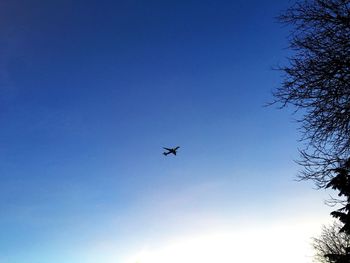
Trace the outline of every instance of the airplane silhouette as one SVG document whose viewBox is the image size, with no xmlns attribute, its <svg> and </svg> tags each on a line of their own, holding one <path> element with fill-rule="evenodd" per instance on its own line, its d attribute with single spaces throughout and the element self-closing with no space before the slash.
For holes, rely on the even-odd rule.
<svg viewBox="0 0 350 263">
<path fill-rule="evenodd" d="M 178 146 L 174 148 L 167 148 L 163 147 L 163 149 L 167 150 L 169 152 L 163 152 L 163 153 L 166 157 L 167 155 L 172 153 L 172 154 L 176 155 L 177 151 L 180 147 Z"/>
</svg>

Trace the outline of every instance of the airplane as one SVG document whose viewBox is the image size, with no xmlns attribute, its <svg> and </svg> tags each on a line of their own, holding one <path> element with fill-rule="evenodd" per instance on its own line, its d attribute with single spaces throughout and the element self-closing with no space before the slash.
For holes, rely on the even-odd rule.
<svg viewBox="0 0 350 263">
<path fill-rule="evenodd" d="M 180 147 L 178 146 L 174 148 L 167 148 L 163 147 L 163 149 L 167 150 L 169 152 L 163 152 L 163 153 L 166 157 L 167 155 L 172 153 L 172 154 L 176 155 L 177 151 Z"/>
</svg>

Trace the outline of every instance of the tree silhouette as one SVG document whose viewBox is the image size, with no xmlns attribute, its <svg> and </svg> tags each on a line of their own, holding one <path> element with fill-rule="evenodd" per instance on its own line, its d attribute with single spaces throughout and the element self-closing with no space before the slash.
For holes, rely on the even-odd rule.
<svg viewBox="0 0 350 263">
<path fill-rule="evenodd" d="M 339 220 L 343 225 L 337 224 L 336 223 L 336 227 L 339 233 L 334 233 L 334 228 L 330 231 L 324 231 L 323 239 L 323 243 L 318 242 L 319 248 L 322 247 L 326 248 L 326 253 L 324 253 L 323 257 L 329 261 L 327 262 L 342 263 L 350 263 L 350 158 L 338 168 L 334 169 L 334 173 L 336 174 L 332 180 L 328 183 L 326 187 L 339 191 L 338 196 L 346 199 L 342 201 L 342 207 L 337 210 L 332 212 L 331 215 Z M 344 240 L 348 242 L 339 243 Z M 338 248 L 336 249 L 328 249 L 330 248 Z"/>
<path fill-rule="evenodd" d="M 295 111 L 300 113 L 299 121 L 302 134 L 302 139 L 306 144 L 305 148 L 300 150 L 301 157 L 298 163 L 304 168 L 298 177 L 303 180 L 312 180 L 319 188 L 330 188 L 339 191 L 339 199 L 334 200 L 343 206 L 330 214 L 342 223 L 339 227 L 339 233 L 332 234 L 333 238 L 349 237 L 350 233 L 350 85 L 350 0 L 306 0 L 297 2 L 283 14 L 279 17 L 280 21 L 292 27 L 290 38 L 290 48 L 294 53 L 287 65 L 279 68 L 285 75 L 281 87 L 274 92 L 275 103 L 279 103 L 281 108 L 291 105 L 295 107 Z M 323 240 L 316 243 L 319 249 L 326 249 L 322 255 L 323 262 L 342 263 L 350 263 L 350 249 L 348 244 L 339 251 L 330 250 L 334 240 L 325 235 Z"/>
<path fill-rule="evenodd" d="M 339 209 L 331 213 L 332 216 L 340 220 L 344 225 L 340 230 L 340 232 L 344 232 L 348 235 L 350 235 L 350 157 L 343 165 L 338 168 L 334 169 L 334 173 L 337 175 L 326 185 L 328 186 L 325 187 L 334 189 L 339 191 L 338 196 L 346 199 L 342 202 L 343 206 Z"/>
<path fill-rule="evenodd" d="M 300 175 L 300 179 L 311 179 L 320 187 L 325 187 L 333 177 L 334 169 L 350 155 L 350 0 L 309 0 L 296 3 L 278 18 L 283 23 L 293 27 L 290 37 L 290 47 L 294 54 L 289 60 L 288 65 L 279 68 L 284 74 L 284 79 L 281 86 L 274 93 L 275 100 L 282 108 L 292 104 L 301 114 L 299 121 L 301 125 L 302 139 L 307 142 L 306 147 L 300 151 L 301 155 L 299 162 L 304 168 Z"/>
<path fill-rule="evenodd" d="M 350 246 L 350 236 L 345 233 L 338 233 L 342 227 L 341 223 L 335 222 L 328 227 L 323 226 L 321 234 L 319 237 L 313 239 L 312 245 L 315 251 L 315 256 L 316 261 L 322 263 L 326 263 L 337 262 L 332 257 L 340 259 L 346 256 L 348 249 Z"/>
</svg>

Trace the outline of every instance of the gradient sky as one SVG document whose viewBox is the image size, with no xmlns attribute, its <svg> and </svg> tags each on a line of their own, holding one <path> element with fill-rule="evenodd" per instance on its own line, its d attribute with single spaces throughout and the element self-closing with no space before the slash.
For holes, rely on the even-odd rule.
<svg viewBox="0 0 350 263">
<path fill-rule="evenodd" d="M 271 92 L 281 81 L 280 73 L 270 68 L 286 61 L 288 28 L 276 23 L 275 17 L 294 1 L 222 0 L 183 1 L 135 0 L 115 1 L 1 0 L 0 6 L 0 263 L 87 263 L 232 262 L 311 263 L 310 237 L 318 233 L 321 225 L 329 220 L 330 209 L 322 203 L 329 196 L 323 191 L 314 191 L 312 183 L 300 183 L 293 181 L 299 168 L 292 161 L 297 158 L 298 137 L 297 127 L 289 110 L 281 111 L 263 105 L 271 100 Z M 178 156 L 162 156 L 162 146 L 181 146 Z"/>
</svg>

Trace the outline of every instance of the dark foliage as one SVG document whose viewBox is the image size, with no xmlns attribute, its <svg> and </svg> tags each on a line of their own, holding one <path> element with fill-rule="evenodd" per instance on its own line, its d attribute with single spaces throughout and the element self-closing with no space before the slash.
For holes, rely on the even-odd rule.
<svg viewBox="0 0 350 263">
<path fill-rule="evenodd" d="M 329 259 L 330 262 L 341 263 L 349 263 L 350 261 L 350 254 L 341 255 L 337 254 L 328 254 L 324 256 Z"/>
<path fill-rule="evenodd" d="M 332 212 L 331 215 L 339 220 L 343 224 L 341 225 L 336 224 L 337 232 L 335 232 L 333 227 L 332 231 L 324 231 L 323 239 L 315 239 L 318 241 L 316 242 L 318 250 L 323 249 L 321 254 L 326 262 L 343 263 L 350 263 L 350 158 L 338 167 L 333 170 L 335 175 L 326 186 L 326 188 L 331 188 L 338 191 L 338 197 L 346 199 L 341 202 L 344 205 L 339 209 Z M 342 241 L 346 240 L 348 242 L 346 244 Z M 323 259 L 319 261 L 324 262 Z"/>
<path fill-rule="evenodd" d="M 349 254 L 350 240 L 350 236 L 345 233 L 338 233 L 343 226 L 337 222 L 334 222 L 331 226 L 327 227 L 323 227 L 321 235 L 317 238 L 313 238 L 312 244 L 315 251 L 315 260 L 321 263 L 342 262 L 337 260 L 342 260 L 347 258 L 345 257 Z M 344 261 L 348 263 L 350 261 Z"/>
<path fill-rule="evenodd" d="M 344 225 L 340 230 L 340 232 L 344 232 L 348 235 L 350 235 L 350 157 L 341 167 L 334 169 L 335 177 L 328 183 L 326 187 L 339 191 L 338 196 L 345 198 L 343 207 L 338 210 L 331 213 L 332 216 L 340 220 Z"/>
</svg>

